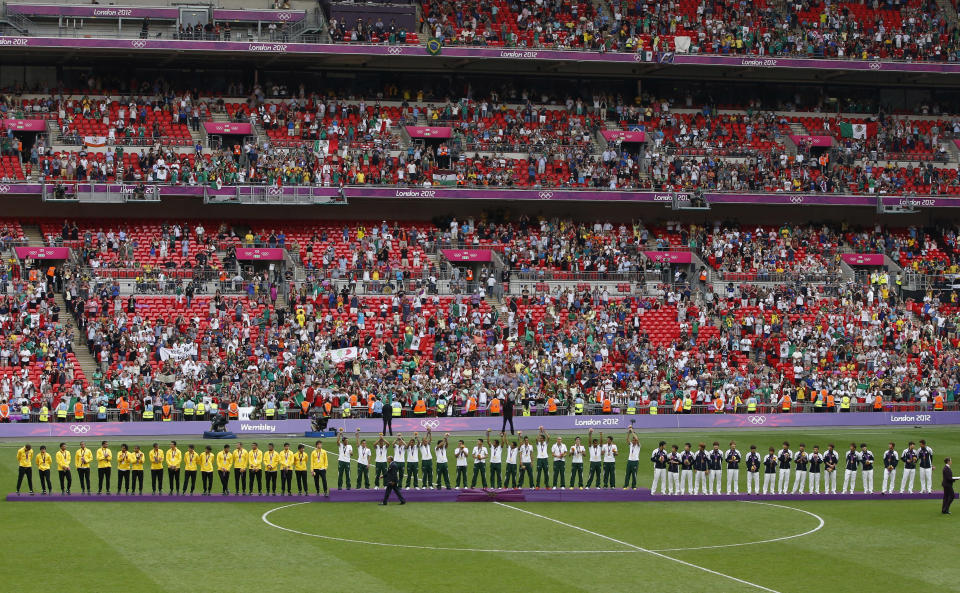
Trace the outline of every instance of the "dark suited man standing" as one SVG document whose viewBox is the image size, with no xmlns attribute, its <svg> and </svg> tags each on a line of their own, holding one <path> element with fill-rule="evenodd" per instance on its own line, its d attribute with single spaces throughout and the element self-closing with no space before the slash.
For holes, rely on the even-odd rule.
<svg viewBox="0 0 960 593">
<path fill-rule="evenodd" d="M 405 504 L 405 500 L 398 486 L 399 480 L 399 466 L 394 460 L 394 456 L 388 456 L 388 465 L 384 481 L 385 485 L 385 492 L 383 500 L 379 505 L 386 506 L 391 491 L 396 493 L 401 505 Z"/>
<path fill-rule="evenodd" d="M 944 461 L 942 485 L 943 487 L 943 493 L 942 514 L 952 514 L 949 510 L 955 496 L 954 489 L 954 482 L 960 478 L 953 476 L 951 466 L 951 458 L 947 457 Z"/>
<path fill-rule="evenodd" d="M 502 424 L 501 433 L 505 432 L 506 425 L 509 423 L 512 436 L 514 433 L 514 427 L 513 420 L 514 404 L 512 395 L 508 395 L 504 398 L 502 416 Z"/>
</svg>

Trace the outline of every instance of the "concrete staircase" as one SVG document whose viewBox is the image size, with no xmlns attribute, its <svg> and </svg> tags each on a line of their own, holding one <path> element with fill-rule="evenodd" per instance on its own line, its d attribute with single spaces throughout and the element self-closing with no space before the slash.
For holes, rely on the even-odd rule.
<svg viewBox="0 0 960 593">
<path fill-rule="evenodd" d="M 808 131 L 803 124 L 797 122 L 793 122 L 789 124 L 790 131 L 791 129 L 791 134 L 796 135 L 808 135 Z"/>
<path fill-rule="evenodd" d="M 72 334 L 73 338 L 74 354 L 79 365 L 88 381 L 91 379 L 98 367 L 97 363 L 87 347 L 86 342 L 86 338 L 75 324 L 72 316 L 69 312 L 66 301 L 61 293 L 55 293 L 55 301 L 61 310 L 60 317 L 61 321 L 67 330 Z"/>
<path fill-rule="evenodd" d="M 27 246 L 36 247 L 41 247 L 45 245 L 44 238 L 39 226 L 37 225 L 22 225 L 24 236 L 27 242 Z"/>
</svg>

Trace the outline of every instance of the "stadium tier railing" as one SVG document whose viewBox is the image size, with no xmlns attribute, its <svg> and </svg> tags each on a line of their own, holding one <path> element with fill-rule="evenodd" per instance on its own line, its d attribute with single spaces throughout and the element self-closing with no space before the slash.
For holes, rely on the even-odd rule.
<svg viewBox="0 0 960 593">
<path fill-rule="evenodd" d="M 800 403 L 794 402 L 789 412 L 784 411 L 780 404 L 757 404 L 756 412 L 747 412 L 747 404 L 739 404 L 735 410 L 725 407 L 723 412 L 717 412 L 712 405 L 699 404 L 692 406 L 691 411 L 678 413 L 715 415 L 726 414 L 752 414 L 765 415 L 787 413 L 817 413 L 817 409 L 812 402 Z M 129 410 L 127 418 L 121 420 L 119 408 L 108 408 L 105 417 L 94 410 L 86 410 L 82 420 L 77 418 L 73 411 L 68 412 L 66 420 L 58 419 L 56 410 L 51 411 L 49 422 L 55 423 L 98 422 L 163 422 L 160 408 L 154 408 L 154 419 L 143 420 L 142 410 Z M 851 403 L 851 413 L 882 413 L 935 412 L 932 402 L 884 402 L 883 407 L 878 410 L 868 403 Z M 584 404 L 584 415 L 609 415 L 626 416 L 650 414 L 650 406 L 637 406 L 637 414 L 626 414 L 626 404 L 614 404 L 611 412 L 604 414 L 601 404 Z M 265 420 L 303 419 L 304 415 L 298 407 L 277 408 L 273 416 L 268 416 L 262 408 L 257 408 L 250 416 L 251 420 Z M 530 406 L 529 414 L 525 414 L 522 407 L 515 408 L 515 416 L 557 416 L 572 415 L 570 406 L 558 406 L 556 413 L 549 413 L 544 405 Z M 329 417 L 334 419 L 351 418 L 371 418 L 380 416 L 371 415 L 364 404 L 352 409 L 349 415 L 342 415 L 340 408 L 333 408 Z M 170 413 L 170 421 L 209 421 L 215 412 L 208 411 L 201 415 L 193 414 L 185 415 L 180 407 Z M 41 423 L 39 410 L 32 409 L 29 418 L 21 414 L 11 414 L 11 422 Z M 404 406 L 401 417 L 411 418 L 420 417 L 437 417 L 436 407 L 428 407 L 425 414 L 415 414 L 412 407 Z M 656 414 L 677 414 L 670 403 L 658 405 Z M 487 408 L 479 408 L 470 415 L 485 417 L 496 417 L 500 414 L 490 414 Z M 944 411 L 960 411 L 960 402 L 953 401 L 944 403 Z M 447 416 L 463 416 L 459 406 L 449 405 Z M 823 407 L 821 413 L 845 413 L 838 407 L 832 412 Z"/>
</svg>

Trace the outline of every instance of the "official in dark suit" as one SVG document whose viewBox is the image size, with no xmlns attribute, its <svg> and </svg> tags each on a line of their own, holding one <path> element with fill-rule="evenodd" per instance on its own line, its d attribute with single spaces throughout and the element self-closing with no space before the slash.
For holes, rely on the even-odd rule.
<svg viewBox="0 0 960 593">
<path fill-rule="evenodd" d="M 514 431 L 513 417 L 514 411 L 514 404 L 512 396 L 509 395 L 504 398 L 502 415 L 502 424 L 501 433 L 505 432 L 506 425 L 509 423 L 510 427 L 510 434 L 513 435 Z"/>
<path fill-rule="evenodd" d="M 949 510 L 955 496 L 954 489 L 954 481 L 960 478 L 953 477 L 951 466 L 951 458 L 947 457 L 944 460 L 942 485 L 943 489 L 943 493 L 942 514 L 951 514 Z"/>
<path fill-rule="evenodd" d="M 401 505 L 405 504 L 405 500 L 398 486 L 399 480 L 399 466 L 394 460 L 394 456 L 388 456 L 388 465 L 385 478 L 385 492 L 383 501 L 378 504 L 386 506 L 391 491 L 396 493 Z"/>
</svg>

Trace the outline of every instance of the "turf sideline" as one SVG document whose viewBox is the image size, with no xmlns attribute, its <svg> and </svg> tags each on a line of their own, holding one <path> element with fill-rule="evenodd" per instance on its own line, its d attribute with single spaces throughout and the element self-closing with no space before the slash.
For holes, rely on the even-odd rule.
<svg viewBox="0 0 960 593">
<path fill-rule="evenodd" d="M 568 523 L 504 503 L 493 502 L 499 506 L 530 515 L 610 541 L 639 551 L 717 576 L 770 593 L 782 593 L 773 589 L 698 565 L 629 543 Z"/>
</svg>

